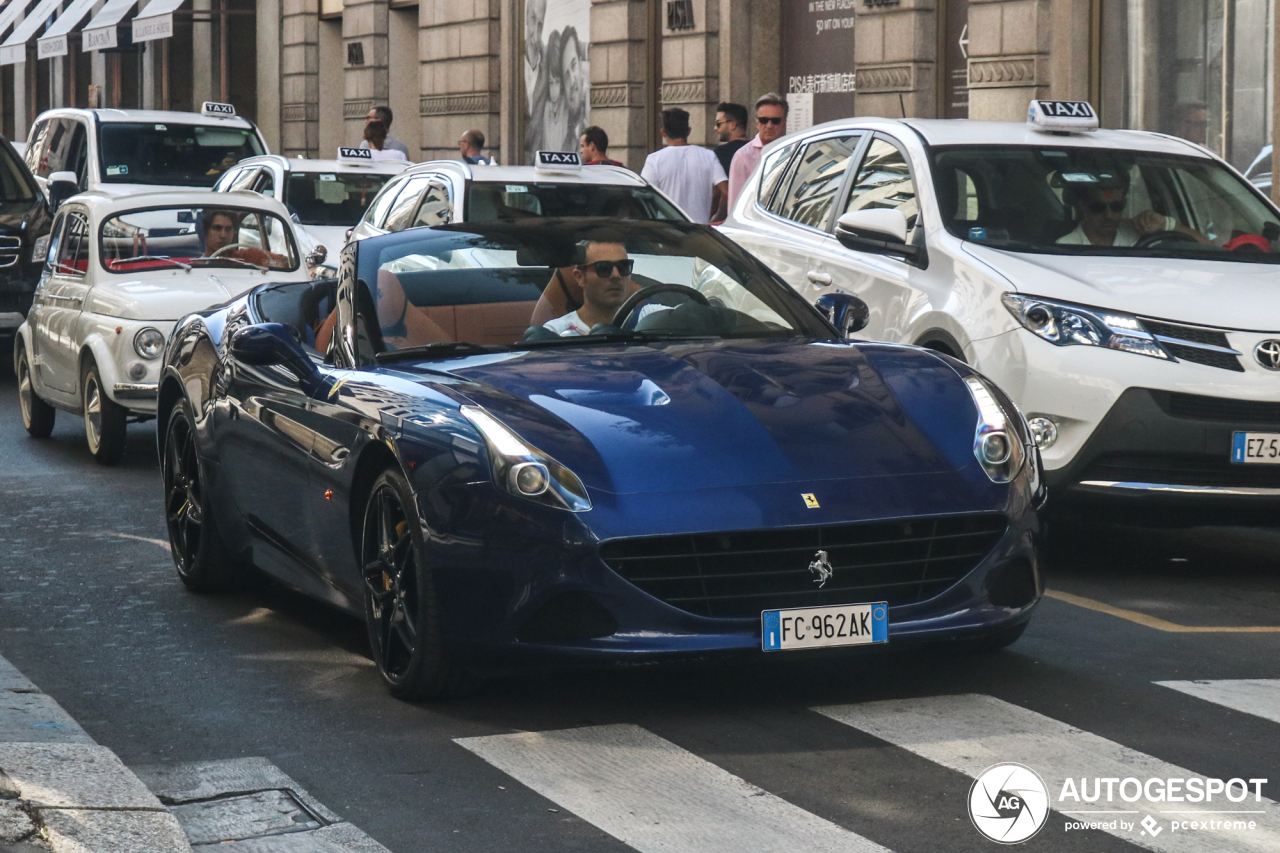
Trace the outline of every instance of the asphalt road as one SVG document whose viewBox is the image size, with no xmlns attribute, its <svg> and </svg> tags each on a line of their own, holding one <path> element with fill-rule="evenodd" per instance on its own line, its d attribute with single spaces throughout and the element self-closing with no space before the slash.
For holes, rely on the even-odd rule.
<svg viewBox="0 0 1280 853">
<path fill-rule="evenodd" d="M 1280 530 L 1188 530 L 1150 535 L 1134 529 L 1086 530 L 1079 550 L 1047 569 L 1048 587 L 1081 599 L 1046 598 L 1024 639 L 999 655 L 972 656 L 932 650 L 842 661 L 770 661 L 770 665 L 528 673 L 491 679 L 467 699 L 419 707 L 392 700 L 378 683 L 360 623 L 264 581 L 239 595 L 200 597 L 184 591 L 173 571 L 165 538 L 152 424 L 130 426 L 127 460 L 110 470 L 91 461 L 79 420 L 61 413 L 51 440 L 31 441 L 21 427 L 11 363 L 0 359 L 0 653 L 61 703 L 96 740 L 134 766 L 265 756 L 328 807 L 395 852 L 711 849 L 735 832 L 796 831 L 794 850 L 852 849 L 822 841 L 839 826 L 894 851 L 991 851 L 966 814 L 974 755 L 937 746 L 977 725 L 977 742 L 1001 761 L 1030 749 L 1049 778 L 1060 761 L 1091 775 L 1108 776 L 1107 741 L 1206 777 L 1280 778 L 1280 723 L 1157 684 L 1169 680 L 1280 679 L 1280 632 L 1182 631 L 1176 627 L 1280 627 Z M 1032 843 L 1045 851 L 1107 851 L 1159 845 L 1147 836 L 1065 831 L 1057 813 Z M 735 779 L 758 787 L 759 813 L 728 821 L 714 792 Z M 1275 835 L 1235 841 L 1170 833 L 1160 838 L 1188 850 L 1271 849 Z M 937 712 L 926 739 L 902 728 L 919 708 Z M 627 784 L 669 778 L 670 790 L 650 803 Z M 580 735 L 491 739 L 460 744 L 456 739 L 580 729 Z M 715 828 L 720 838 L 696 839 L 698 828 Z M 1263 795 L 1280 798 L 1274 778 Z"/>
</svg>

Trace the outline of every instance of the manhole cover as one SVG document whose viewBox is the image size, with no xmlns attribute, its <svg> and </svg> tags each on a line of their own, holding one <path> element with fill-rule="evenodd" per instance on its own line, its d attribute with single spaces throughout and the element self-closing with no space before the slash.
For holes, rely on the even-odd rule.
<svg viewBox="0 0 1280 853">
<path fill-rule="evenodd" d="M 308 810 L 288 791 L 268 790 L 170 806 L 169 810 L 177 819 L 193 845 L 240 840 L 317 829 L 325 825 L 319 818 Z"/>
</svg>

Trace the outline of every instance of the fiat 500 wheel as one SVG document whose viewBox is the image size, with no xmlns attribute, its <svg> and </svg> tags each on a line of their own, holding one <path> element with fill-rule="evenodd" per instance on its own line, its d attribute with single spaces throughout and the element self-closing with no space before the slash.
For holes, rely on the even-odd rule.
<svg viewBox="0 0 1280 853">
<path fill-rule="evenodd" d="M 126 437 L 127 410 L 109 398 L 105 391 L 97 365 L 89 360 L 83 367 L 81 380 L 82 406 L 86 436 L 90 451 L 98 462 L 105 465 L 115 464 L 124 456 Z"/>
<path fill-rule="evenodd" d="M 48 438 L 51 434 L 55 423 L 56 409 L 39 397 L 34 388 L 34 382 L 30 365 L 25 348 L 19 348 L 17 364 L 17 371 L 20 407 L 24 427 L 33 438 Z"/>
</svg>

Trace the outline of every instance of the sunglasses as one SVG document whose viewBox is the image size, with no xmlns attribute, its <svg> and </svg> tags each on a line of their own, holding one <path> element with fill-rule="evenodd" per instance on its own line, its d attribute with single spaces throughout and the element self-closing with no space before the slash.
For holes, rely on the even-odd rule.
<svg viewBox="0 0 1280 853">
<path fill-rule="evenodd" d="M 1114 201 L 1109 203 L 1099 202 L 1089 203 L 1088 210 L 1095 214 L 1101 214 L 1109 210 L 1114 213 L 1119 213 L 1123 211 L 1127 202 L 1123 201 Z"/>
<path fill-rule="evenodd" d="M 782 117 L 767 117 L 757 116 L 757 122 L 763 125 L 771 124 L 774 125 L 780 125 L 786 120 Z"/>
<path fill-rule="evenodd" d="M 634 265 L 634 259 L 625 259 L 627 260 L 613 261 L 605 260 L 581 265 L 580 268 L 584 270 L 589 267 L 593 268 L 595 273 L 598 277 L 605 278 L 610 277 L 615 267 L 622 278 L 631 275 Z"/>
</svg>

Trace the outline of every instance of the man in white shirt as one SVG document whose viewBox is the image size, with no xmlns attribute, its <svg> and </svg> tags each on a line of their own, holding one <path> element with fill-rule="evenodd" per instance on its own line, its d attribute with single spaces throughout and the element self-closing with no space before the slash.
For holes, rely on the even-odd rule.
<svg viewBox="0 0 1280 853">
<path fill-rule="evenodd" d="M 623 303 L 636 289 L 631 277 L 634 261 L 630 259 L 624 246 L 616 243 L 588 242 L 585 251 L 585 262 L 572 268 L 572 275 L 582 290 L 584 304 L 577 310 L 545 323 L 544 327 L 562 336 L 587 335 L 592 327 L 601 323 L 612 323 L 616 313 Z"/>
<path fill-rule="evenodd" d="M 700 146 L 689 145 L 687 140 L 690 132 L 689 113 L 679 107 L 662 111 L 662 135 L 665 141 L 665 148 L 648 155 L 640 175 L 669 197 L 695 222 L 707 224 L 722 207 L 722 200 L 727 195 L 728 178 L 714 152 Z"/>
<path fill-rule="evenodd" d="M 375 154 L 374 159 L 400 159 L 411 160 L 409 149 L 405 143 L 390 135 L 393 113 L 389 106 L 376 106 L 369 111 L 366 117 L 366 124 L 375 121 L 381 121 L 387 129 L 387 135 L 383 146 L 384 150 L 398 151 L 403 154 L 403 158 L 390 157 L 385 155 L 380 157 Z M 360 143 L 360 148 L 370 148 L 369 142 L 365 140 Z"/>
<path fill-rule="evenodd" d="M 1109 188 L 1094 187 L 1086 188 L 1073 187 L 1068 195 L 1072 200 L 1080 222 L 1074 230 L 1056 241 L 1058 245 L 1133 247 L 1142 236 L 1161 232 L 1179 232 L 1201 243 L 1210 242 L 1201 233 L 1179 223 L 1176 218 L 1163 215 L 1149 209 L 1126 220 L 1122 216 L 1128 202 L 1128 185 Z"/>
</svg>

